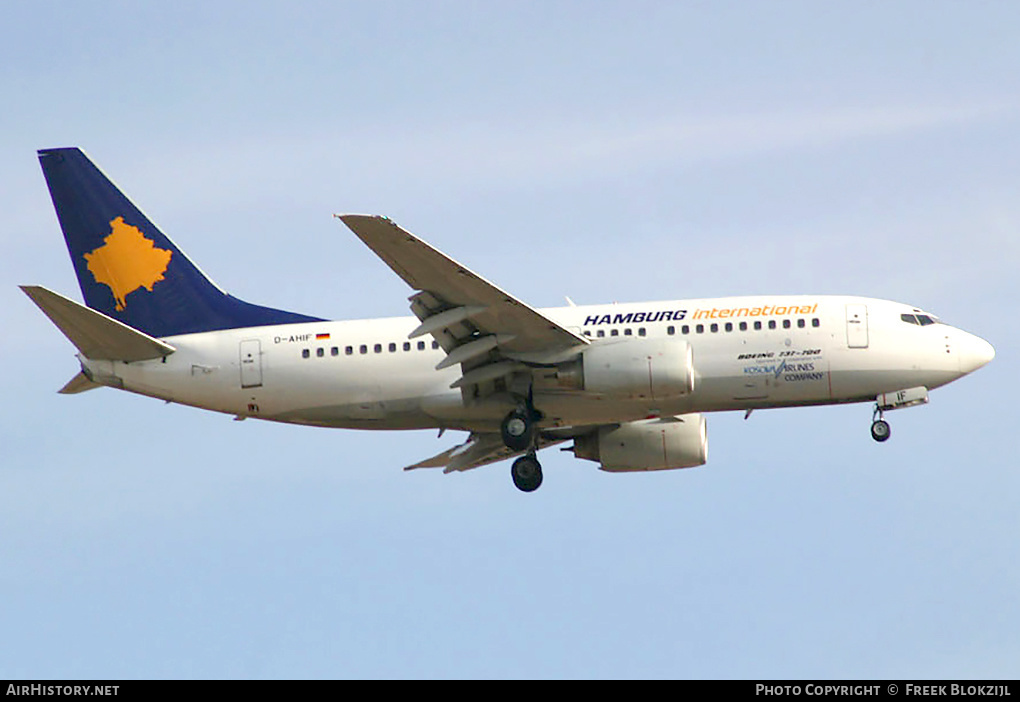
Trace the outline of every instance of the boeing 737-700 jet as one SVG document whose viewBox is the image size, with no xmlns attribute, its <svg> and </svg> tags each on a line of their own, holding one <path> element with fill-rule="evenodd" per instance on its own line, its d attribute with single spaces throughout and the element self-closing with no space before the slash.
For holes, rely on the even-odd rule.
<svg viewBox="0 0 1020 702">
<path fill-rule="evenodd" d="M 869 298 L 824 295 L 758 296 L 534 309 L 382 216 L 343 215 L 338 218 L 412 288 L 409 318 L 332 321 L 247 303 L 219 289 L 75 147 L 39 151 L 40 160 L 86 306 L 37 285 L 22 288 L 77 348 L 81 371 L 60 392 L 74 394 L 102 385 L 245 418 L 336 428 L 461 430 L 470 433 L 462 444 L 407 467 L 463 471 L 516 456 L 510 472 L 517 488 L 533 492 L 543 481 L 538 451 L 567 441 L 576 457 L 596 462 L 607 472 L 630 472 L 695 467 L 707 461 L 706 412 L 847 403 L 874 402 L 871 432 L 877 442 L 890 438 L 884 412 L 928 402 L 928 392 L 982 367 L 994 357 L 992 345 L 910 305 Z"/>
</svg>

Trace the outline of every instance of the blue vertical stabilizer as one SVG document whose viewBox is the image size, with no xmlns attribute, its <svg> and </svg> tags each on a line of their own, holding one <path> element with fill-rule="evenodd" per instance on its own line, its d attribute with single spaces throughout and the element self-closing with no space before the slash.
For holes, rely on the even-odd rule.
<svg viewBox="0 0 1020 702">
<path fill-rule="evenodd" d="M 280 324 L 321 321 L 317 318 L 251 304 L 226 294 L 214 284 L 77 148 L 39 150 L 39 158 L 86 304 L 91 308 L 154 337 L 164 337 L 187 333 Z"/>
</svg>

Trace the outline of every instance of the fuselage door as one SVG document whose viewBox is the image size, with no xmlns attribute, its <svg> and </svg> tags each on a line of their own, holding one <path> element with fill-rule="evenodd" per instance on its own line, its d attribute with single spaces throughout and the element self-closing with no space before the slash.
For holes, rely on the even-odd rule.
<svg viewBox="0 0 1020 702">
<path fill-rule="evenodd" d="M 256 340 L 245 340 L 240 342 L 240 362 L 241 388 L 258 387 L 262 385 L 261 342 Z"/>
<path fill-rule="evenodd" d="M 867 348 L 869 344 L 868 321 L 867 306 L 863 304 L 846 304 L 847 343 L 849 348 Z"/>
</svg>

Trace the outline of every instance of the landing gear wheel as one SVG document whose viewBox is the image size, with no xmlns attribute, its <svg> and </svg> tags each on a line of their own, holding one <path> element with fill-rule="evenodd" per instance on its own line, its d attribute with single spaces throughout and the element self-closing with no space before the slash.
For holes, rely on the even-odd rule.
<svg viewBox="0 0 1020 702">
<path fill-rule="evenodd" d="M 525 451 L 533 445 L 535 430 L 535 423 L 527 410 L 520 408 L 509 413 L 501 424 L 501 434 L 504 444 L 513 451 Z"/>
<path fill-rule="evenodd" d="M 511 473 L 512 478 L 515 485 L 518 489 L 524 492 L 532 492 L 538 489 L 542 483 L 543 476 L 541 466 L 536 457 L 532 453 L 519 458 L 512 464 Z"/>
<path fill-rule="evenodd" d="M 891 430 L 890 425 L 885 421 L 880 419 L 873 422 L 871 429 L 872 438 L 876 441 L 881 442 L 888 440 L 891 434 Z"/>
</svg>

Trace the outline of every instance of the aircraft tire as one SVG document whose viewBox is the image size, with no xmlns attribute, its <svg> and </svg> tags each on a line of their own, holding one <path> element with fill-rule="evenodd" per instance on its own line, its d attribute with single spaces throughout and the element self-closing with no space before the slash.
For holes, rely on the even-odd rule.
<svg viewBox="0 0 1020 702">
<path fill-rule="evenodd" d="M 513 451 L 523 451 L 531 447 L 534 438 L 535 424 L 526 410 L 517 409 L 509 413 L 501 424 L 501 434 L 504 444 Z"/>
<path fill-rule="evenodd" d="M 516 487 L 523 492 L 532 492 L 536 490 L 541 486 L 543 478 L 541 466 L 536 457 L 532 453 L 519 458 L 512 464 L 511 471 L 511 476 Z"/>
<path fill-rule="evenodd" d="M 871 427 L 871 434 L 873 439 L 878 442 L 883 442 L 889 439 L 891 433 L 891 429 L 887 421 L 881 420 L 876 420 Z"/>
</svg>

